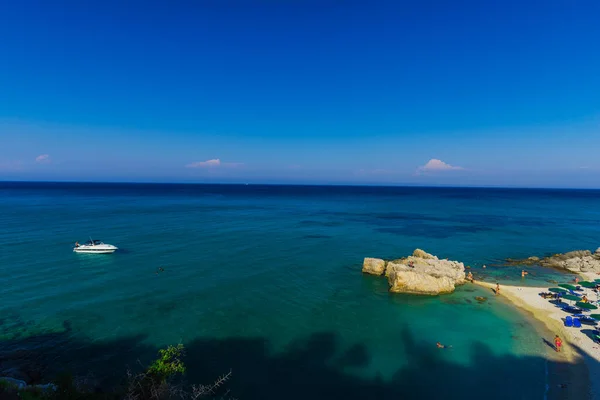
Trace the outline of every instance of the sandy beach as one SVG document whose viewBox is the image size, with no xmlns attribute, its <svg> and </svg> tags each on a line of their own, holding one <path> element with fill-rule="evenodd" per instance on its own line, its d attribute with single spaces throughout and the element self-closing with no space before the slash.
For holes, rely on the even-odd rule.
<svg viewBox="0 0 600 400">
<path fill-rule="evenodd" d="M 559 377 L 553 378 L 561 380 L 549 388 L 549 398 L 562 398 L 599 399 L 600 389 L 600 346 L 587 335 L 592 330 L 591 326 L 583 325 L 581 329 L 564 327 L 564 318 L 567 314 L 553 304 L 538 295 L 545 289 L 536 287 L 505 286 L 500 283 L 500 297 L 505 299 L 529 314 L 544 325 L 547 330 L 560 336 L 564 343 L 562 352 L 549 355 L 549 363 Z M 486 282 L 476 281 L 475 283 L 491 290 L 495 289 L 496 285 Z M 583 360 L 589 373 L 589 378 L 583 374 L 580 365 Z M 553 336 L 546 338 L 548 346 L 553 346 Z M 557 388 L 564 381 L 567 387 Z"/>
</svg>

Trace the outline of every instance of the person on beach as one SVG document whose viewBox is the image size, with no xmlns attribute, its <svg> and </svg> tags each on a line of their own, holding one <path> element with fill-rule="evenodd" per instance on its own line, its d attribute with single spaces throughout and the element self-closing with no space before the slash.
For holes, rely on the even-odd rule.
<svg viewBox="0 0 600 400">
<path fill-rule="evenodd" d="M 467 280 L 471 282 L 472 283 L 474 282 L 474 278 L 472 273 L 470 271 L 467 275 Z"/>
<path fill-rule="evenodd" d="M 560 337 L 557 334 L 554 339 L 555 348 L 556 352 L 561 352 L 562 341 Z"/>
<path fill-rule="evenodd" d="M 500 292 L 500 288 L 499 283 L 497 283 L 495 291 L 495 293 L 497 296 Z"/>
<path fill-rule="evenodd" d="M 414 262 L 413 261 L 409 261 L 409 264 L 408 264 L 410 268 L 414 268 Z"/>
<path fill-rule="evenodd" d="M 574 280 L 575 284 L 578 284 L 579 280 L 578 276 L 577 278 L 576 276 Z"/>
<path fill-rule="evenodd" d="M 583 303 L 588 303 L 589 301 L 587 297 L 585 296 L 587 295 L 583 295 L 582 300 Z"/>
</svg>

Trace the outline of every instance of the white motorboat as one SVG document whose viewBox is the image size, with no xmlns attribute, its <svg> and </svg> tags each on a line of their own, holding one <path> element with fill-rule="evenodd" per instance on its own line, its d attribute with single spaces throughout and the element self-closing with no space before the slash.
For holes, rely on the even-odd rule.
<svg viewBox="0 0 600 400">
<path fill-rule="evenodd" d="M 77 253 L 104 254 L 108 254 L 113 253 L 118 249 L 115 245 L 106 244 L 99 240 L 94 240 L 90 239 L 90 240 L 83 244 L 76 243 L 73 251 Z"/>
</svg>

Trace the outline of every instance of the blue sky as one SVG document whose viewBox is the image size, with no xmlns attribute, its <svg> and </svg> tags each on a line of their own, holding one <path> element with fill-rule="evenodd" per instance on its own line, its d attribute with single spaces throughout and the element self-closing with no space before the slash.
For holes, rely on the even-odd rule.
<svg viewBox="0 0 600 400">
<path fill-rule="evenodd" d="M 22 1 L 0 1 L 0 180 L 32 180 L 406 184 L 426 184 L 579 187 L 600 187 L 600 30 L 598 1 L 396 1 L 125 1 Z"/>
</svg>

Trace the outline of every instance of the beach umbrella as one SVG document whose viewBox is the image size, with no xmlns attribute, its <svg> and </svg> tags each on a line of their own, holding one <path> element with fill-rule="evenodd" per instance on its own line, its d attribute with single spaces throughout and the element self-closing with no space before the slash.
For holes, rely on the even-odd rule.
<svg viewBox="0 0 600 400">
<path fill-rule="evenodd" d="M 566 289 L 560 288 L 552 288 L 548 289 L 550 292 L 557 293 L 566 293 L 567 291 Z"/>
<path fill-rule="evenodd" d="M 582 309 L 590 310 L 594 310 L 598 308 L 598 307 L 589 303 L 579 302 L 578 303 L 577 301 L 576 306 Z"/>
<path fill-rule="evenodd" d="M 600 320 L 600 314 L 590 314 L 590 318 L 591 317 L 597 320 Z"/>
<path fill-rule="evenodd" d="M 561 296 L 561 299 L 576 301 L 582 300 L 581 299 L 581 298 L 574 295 L 568 294 L 566 294 Z"/>
<path fill-rule="evenodd" d="M 576 288 L 576 286 L 569 284 L 559 284 L 558 286 L 562 288 L 568 289 L 571 290 L 575 290 Z"/>
<path fill-rule="evenodd" d="M 580 282 L 580 285 L 586 288 L 595 288 L 596 284 L 597 283 L 587 281 L 584 281 Z"/>
</svg>

